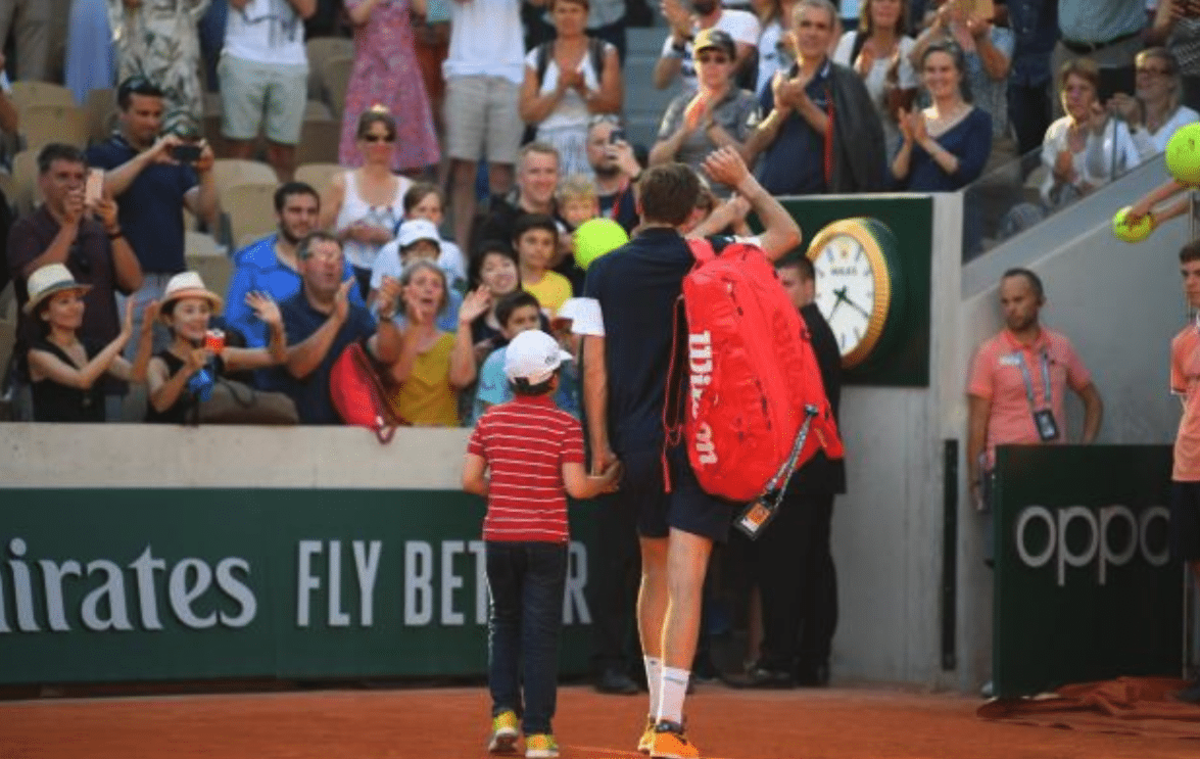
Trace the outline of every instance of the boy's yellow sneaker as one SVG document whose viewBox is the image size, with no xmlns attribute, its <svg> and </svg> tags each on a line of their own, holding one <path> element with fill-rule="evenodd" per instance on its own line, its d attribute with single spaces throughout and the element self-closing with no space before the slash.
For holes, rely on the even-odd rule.
<svg viewBox="0 0 1200 759">
<path fill-rule="evenodd" d="M 493 717 L 492 724 L 492 731 L 488 745 L 488 751 L 492 753 L 508 754 L 515 753 L 516 745 L 519 735 L 517 714 L 511 710 L 506 710 Z"/>
<path fill-rule="evenodd" d="M 559 756 L 558 744 L 552 734 L 544 733 L 540 734 L 535 734 L 527 735 L 525 741 L 526 750 L 525 755 L 526 759 L 553 759 Z"/>
<path fill-rule="evenodd" d="M 662 719 L 655 727 L 650 753 L 651 759 L 699 759 L 700 755 L 698 749 L 684 737 L 684 729 L 681 724 Z"/>
<path fill-rule="evenodd" d="M 649 755 L 653 744 L 656 724 L 653 715 L 648 715 L 644 729 L 637 746 L 638 753 Z"/>
</svg>

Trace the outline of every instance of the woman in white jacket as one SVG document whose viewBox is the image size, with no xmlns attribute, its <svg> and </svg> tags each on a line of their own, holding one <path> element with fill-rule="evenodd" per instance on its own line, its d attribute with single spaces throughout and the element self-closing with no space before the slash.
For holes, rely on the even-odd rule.
<svg viewBox="0 0 1200 759">
<path fill-rule="evenodd" d="M 1042 151 L 1042 162 L 1049 170 L 1041 188 L 1042 199 L 1053 208 L 1087 194 L 1140 163 L 1142 158 L 1125 123 L 1111 116 L 1101 104 L 1098 97 L 1099 70 L 1093 61 L 1081 58 L 1067 62 L 1060 71 L 1058 79 L 1063 107 L 1066 115 L 1051 124 L 1045 135 Z"/>
</svg>

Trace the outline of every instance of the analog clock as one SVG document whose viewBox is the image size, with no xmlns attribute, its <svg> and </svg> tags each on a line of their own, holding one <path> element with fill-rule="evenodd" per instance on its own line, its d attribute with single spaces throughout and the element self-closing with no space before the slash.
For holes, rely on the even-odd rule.
<svg viewBox="0 0 1200 759">
<path fill-rule="evenodd" d="M 828 322 L 838 342 L 844 369 L 859 366 L 882 350 L 891 340 L 901 319 L 903 293 L 896 238 L 888 227 L 876 219 L 852 218 L 834 222 L 823 228 L 810 245 L 808 255 L 816 272 L 816 304 Z"/>
</svg>

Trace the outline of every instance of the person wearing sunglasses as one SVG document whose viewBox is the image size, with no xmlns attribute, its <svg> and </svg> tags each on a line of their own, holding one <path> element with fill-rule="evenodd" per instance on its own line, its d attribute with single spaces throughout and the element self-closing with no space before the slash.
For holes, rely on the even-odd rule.
<svg viewBox="0 0 1200 759">
<path fill-rule="evenodd" d="M 417 60 L 411 16 L 426 16 L 426 0 L 349 0 L 344 7 L 353 27 L 355 55 L 346 94 L 339 148 L 339 162 L 344 166 L 358 166 L 365 160 L 358 147 L 357 121 L 363 112 L 376 105 L 386 107 L 396 121 L 398 140 L 391 156 L 393 170 L 400 172 L 419 172 L 440 162 L 440 154 L 430 102 Z"/>
<path fill-rule="evenodd" d="M 361 114 L 357 126 L 357 148 L 362 161 L 360 166 L 335 175 L 322 196 L 319 228 L 332 230 L 342 243 L 345 255 L 354 269 L 361 295 L 365 300 L 370 290 L 371 271 L 381 248 L 393 239 L 396 227 L 404 217 L 404 195 L 412 184 L 410 179 L 393 173 L 393 157 L 396 149 L 397 123 L 385 106 L 376 105 Z"/>
<path fill-rule="evenodd" d="M 747 137 L 753 132 L 758 120 L 758 105 L 752 93 L 738 88 L 735 83 L 736 47 L 732 37 L 722 30 L 710 28 L 699 31 L 693 43 L 698 87 L 697 92 L 678 95 L 668 106 L 660 126 L 658 140 L 650 151 L 649 164 L 653 166 L 678 161 L 697 170 L 709 154 L 722 147 L 732 147 L 740 152 Z M 720 197 L 727 197 L 733 189 L 719 184 L 714 184 L 712 189 Z"/>
</svg>

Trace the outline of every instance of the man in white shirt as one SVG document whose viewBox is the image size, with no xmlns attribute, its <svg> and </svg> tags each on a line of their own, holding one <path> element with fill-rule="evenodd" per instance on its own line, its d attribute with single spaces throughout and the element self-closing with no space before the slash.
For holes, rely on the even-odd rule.
<svg viewBox="0 0 1200 759">
<path fill-rule="evenodd" d="M 524 45 L 520 14 L 520 0 L 454 0 L 451 12 L 451 33 L 448 56 L 442 67 L 446 85 L 445 106 L 446 122 L 445 151 L 451 159 L 451 200 L 454 211 L 454 230 L 456 242 L 469 252 L 470 229 L 476 208 L 475 181 L 478 161 L 486 155 L 490 193 L 494 196 L 505 194 L 513 184 L 513 167 L 523 130 L 523 124 L 518 113 L 519 89 L 524 77 Z"/>
<path fill-rule="evenodd" d="M 665 89 L 678 79 L 686 90 L 694 90 L 696 86 L 696 73 L 693 59 L 692 40 L 699 29 L 714 28 L 727 32 L 735 41 L 738 77 L 751 62 L 756 69 L 758 62 L 751 59 L 752 52 L 756 53 L 761 29 L 757 18 L 749 12 L 722 8 L 719 0 L 691 0 L 694 13 L 690 13 L 680 0 L 663 0 L 663 11 L 671 27 L 654 70 L 654 86 L 659 89 Z"/>
<path fill-rule="evenodd" d="M 295 167 L 295 147 L 299 140 L 307 96 L 308 63 L 305 45 L 303 20 L 312 16 L 316 9 L 317 0 L 229 0 L 224 47 L 218 67 L 223 112 L 222 133 L 227 140 L 230 156 L 237 158 L 251 158 L 260 129 L 265 135 L 268 144 L 267 157 L 282 182 L 292 180 Z"/>
</svg>

